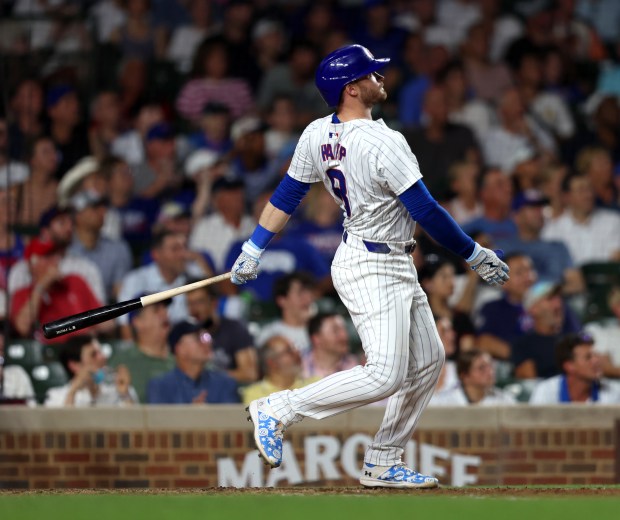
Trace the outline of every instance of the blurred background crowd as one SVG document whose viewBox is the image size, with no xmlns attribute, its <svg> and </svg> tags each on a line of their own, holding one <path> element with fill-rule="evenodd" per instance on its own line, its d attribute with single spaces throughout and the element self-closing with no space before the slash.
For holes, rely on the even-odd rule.
<svg viewBox="0 0 620 520">
<path fill-rule="evenodd" d="M 437 246 L 418 226 L 414 259 L 449 359 L 432 404 L 599 401 L 620 402 L 616 379 L 620 379 L 620 1 L 603 0 L 3 0 L 0 21 L 0 311 L 3 360 L 0 395 L 49 406 L 144 403 L 216 403 L 246 401 L 363 363 L 361 344 L 332 286 L 329 265 L 342 236 L 342 212 L 322 186 L 314 186 L 289 224 L 263 255 L 260 278 L 241 287 L 225 282 L 52 341 L 41 337 L 40 324 L 77 312 L 171 288 L 229 270 L 277 183 L 285 174 L 301 131 L 311 120 L 330 114 L 313 83 L 319 59 L 340 46 L 355 42 L 392 61 L 384 73 L 388 99 L 372 114 L 406 136 L 432 193 L 473 238 L 485 246 L 504 249 L 512 280 L 499 290 L 484 285 L 464 263 Z"/>
</svg>

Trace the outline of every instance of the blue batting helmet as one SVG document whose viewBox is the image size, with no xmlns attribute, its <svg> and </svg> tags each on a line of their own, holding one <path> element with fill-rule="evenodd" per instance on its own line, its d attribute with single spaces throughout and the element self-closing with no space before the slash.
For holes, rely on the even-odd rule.
<svg viewBox="0 0 620 520">
<path fill-rule="evenodd" d="M 346 46 L 335 50 L 322 60 L 315 75 L 315 83 L 323 98 L 329 106 L 338 106 L 342 90 L 348 84 L 380 69 L 389 62 L 390 58 L 375 59 L 371 52 L 363 46 L 355 44 Z"/>
</svg>

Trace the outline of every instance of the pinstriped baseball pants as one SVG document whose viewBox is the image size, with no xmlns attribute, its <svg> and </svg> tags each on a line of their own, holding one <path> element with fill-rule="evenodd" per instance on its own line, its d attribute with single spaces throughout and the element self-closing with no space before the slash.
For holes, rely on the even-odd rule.
<svg viewBox="0 0 620 520">
<path fill-rule="evenodd" d="M 269 396 L 270 405 L 276 416 L 287 426 L 308 417 L 322 419 L 389 397 L 382 423 L 365 455 L 365 462 L 386 466 L 400 462 L 405 445 L 411 438 L 419 417 L 431 398 L 444 361 L 444 352 L 426 296 L 419 284 L 411 256 L 407 254 L 377 254 L 341 242 L 332 265 L 332 274 L 334 285 L 342 301 L 348 309 L 361 340 L 367 359 L 366 365 L 336 373 L 301 389 L 278 392 Z"/>
</svg>

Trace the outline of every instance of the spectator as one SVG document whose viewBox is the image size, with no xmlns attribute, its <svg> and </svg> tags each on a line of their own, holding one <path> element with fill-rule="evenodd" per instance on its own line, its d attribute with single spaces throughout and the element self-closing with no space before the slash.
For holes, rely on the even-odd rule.
<svg viewBox="0 0 620 520">
<path fill-rule="evenodd" d="M 46 109 L 49 119 L 49 123 L 45 133 L 53 140 L 61 160 L 56 172 L 59 179 L 81 158 L 89 152 L 88 134 L 81 121 L 79 98 L 75 89 L 67 85 L 58 85 L 49 89 L 46 95 Z"/>
<path fill-rule="evenodd" d="M 23 226 L 34 227 L 38 224 L 42 214 L 57 203 L 57 188 L 58 184 L 55 175 L 59 160 L 54 144 L 48 137 L 38 137 L 32 143 L 29 153 L 30 174 L 23 184 L 21 196 L 18 223 Z"/>
<path fill-rule="evenodd" d="M 479 196 L 483 206 L 483 215 L 470 221 L 462 227 L 466 233 L 482 232 L 488 234 L 493 241 L 510 239 L 516 237 L 518 231 L 515 223 L 511 217 L 511 208 L 513 195 L 512 186 L 509 178 L 497 168 L 490 168 L 482 172 L 480 181 Z"/>
<path fill-rule="evenodd" d="M 314 84 L 314 76 L 318 59 L 317 50 L 309 42 L 299 41 L 293 46 L 288 61 L 272 68 L 263 76 L 258 89 L 258 105 L 260 110 L 267 111 L 277 96 L 285 95 L 294 100 L 298 117 L 297 126 L 301 128 L 316 118 L 327 114 L 329 110 L 326 106 Z"/>
<path fill-rule="evenodd" d="M 145 162 L 146 158 L 145 145 L 145 139 L 148 132 L 152 127 L 164 121 L 164 113 L 162 107 L 159 103 L 153 101 L 151 102 L 144 102 L 136 111 L 136 115 L 132 123 L 133 129 L 125 132 L 112 141 L 111 146 L 111 154 L 125 160 L 130 166 L 134 167 Z"/>
<path fill-rule="evenodd" d="M 533 320 L 532 329 L 525 334 L 517 338 L 512 345 L 512 361 L 515 367 L 515 376 L 520 379 L 548 378 L 558 374 L 558 368 L 554 361 L 554 345 L 562 334 L 579 330 L 579 324 L 575 323 L 565 326 L 567 313 L 560 292 L 560 287 L 549 282 L 539 282 L 530 287 L 524 297 L 523 306 Z"/>
<path fill-rule="evenodd" d="M 473 348 L 475 339 L 474 332 L 474 327 L 469 317 L 469 312 L 473 303 L 473 298 L 478 280 L 473 278 L 472 274 L 478 276 L 472 270 L 468 270 L 466 284 L 471 286 L 463 291 L 463 297 L 456 305 L 452 305 L 449 300 L 455 290 L 455 267 L 447 258 L 434 255 L 429 255 L 424 258 L 424 263 L 418 270 L 418 280 L 427 295 L 430 307 L 435 316 L 449 319 L 452 323 L 456 334 L 456 352 L 469 350 Z"/>
<path fill-rule="evenodd" d="M 457 369 L 459 384 L 453 388 L 434 394 L 428 406 L 464 406 L 473 405 L 488 406 L 509 405 L 516 404 L 513 396 L 495 386 L 495 370 L 491 356 L 487 353 L 476 349 L 461 353 L 457 362 Z"/>
<path fill-rule="evenodd" d="M 620 200 L 617 187 L 614 183 L 614 167 L 611 155 L 605 148 L 597 147 L 586 147 L 577 154 L 576 165 L 577 172 L 586 175 L 590 180 L 595 197 L 595 203 L 597 207 L 613 209 L 620 209 Z"/>
<path fill-rule="evenodd" d="M 200 326 L 192 322 L 183 321 L 176 324 L 171 330 L 168 337 L 168 342 L 176 361 L 175 369 L 148 381 L 147 402 L 151 404 L 215 404 L 238 403 L 239 398 L 237 382 L 224 372 L 212 368 L 208 368 L 208 364 L 212 357 L 212 337 L 207 333 L 203 332 Z"/>
<path fill-rule="evenodd" d="M 479 150 L 473 132 L 466 127 L 448 122 L 448 110 L 445 88 L 437 85 L 430 88 L 426 93 L 424 99 L 423 112 L 425 116 L 425 125 L 421 128 L 403 133 L 412 150 L 414 150 L 420 166 L 430 190 L 440 193 L 440 197 L 444 197 L 448 187 L 447 174 L 450 165 L 457 161 L 469 160 L 475 162 L 479 160 Z"/>
<path fill-rule="evenodd" d="M 39 222 L 39 240 L 52 243 L 61 257 L 59 265 L 60 272 L 64 275 L 75 274 L 81 277 L 98 301 L 105 302 L 106 298 L 101 274 L 97 265 L 90 260 L 68 252 L 68 248 L 72 241 L 74 227 L 70 210 L 54 206 L 43 214 Z M 13 294 L 18 290 L 28 286 L 33 283 L 28 260 L 21 258 L 11 269 L 8 280 L 9 294 Z"/>
<path fill-rule="evenodd" d="M 159 203 L 156 199 L 140 197 L 134 194 L 134 179 L 129 166 L 125 161 L 113 155 L 101 161 L 100 168 L 101 172 L 108 180 L 109 207 L 105 219 L 114 223 L 111 227 L 116 230 L 115 234 L 108 232 L 108 236 L 113 239 L 123 239 L 128 243 L 134 252 L 139 252 L 149 245 L 151 234 L 151 225 L 155 220 L 159 211 Z"/>
<path fill-rule="evenodd" d="M 164 29 L 153 24 L 150 0 L 129 0 L 123 3 L 123 9 L 125 13 L 124 22 L 110 34 L 110 41 L 118 47 L 123 58 L 129 58 L 138 59 L 146 63 L 157 58 L 163 57 L 166 37 Z"/>
<path fill-rule="evenodd" d="M 118 366 L 114 375 L 107 372 L 106 359 L 101 350 L 101 346 L 96 338 L 88 335 L 80 334 L 69 339 L 61 348 L 59 358 L 70 380 L 66 385 L 49 389 L 44 403 L 45 407 L 55 407 L 122 406 L 138 403 L 138 397 L 135 390 L 131 385 L 131 377 L 126 367 Z"/>
<path fill-rule="evenodd" d="M 498 100 L 497 115 L 500 124 L 490 129 L 483 141 L 483 151 L 486 164 L 493 167 L 498 167 L 510 174 L 513 158 L 518 151 L 525 148 L 532 148 L 536 154 L 542 156 L 545 163 L 556 155 L 556 146 L 552 135 L 533 118 L 527 114 L 525 105 L 517 88 L 509 88 L 502 93 Z"/>
<path fill-rule="evenodd" d="M 43 339 L 39 329 L 41 324 L 102 306 L 102 302 L 98 300 L 82 277 L 75 273 L 63 274 L 60 269 L 61 256 L 56 244 L 35 238 L 26 247 L 24 255 L 29 266 L 32 280 L 30 284 L 15 291 L 11 297 L 10 307 L 11 319 L 14 329 L 20 337 L 31 337 L 33 333 L 37 339 L 45 343 L 56 344 L 61 343 L 65 338 Z M 94 326 L 95 330 L 102 333 L 109 332 L 114 328 L 113 322 L 108 321 Z"/>
<path fill-rule="evenodd" d="M 452 389 L 458 384 L 458 380 L 455 357 L 457 351 L 456 334 L 451 319 L 444 317 L 439 317 L 435 316 L 435 322 L 440 339 L 444 348 L 446 359 L 443 366 L 435 389 L 435 393 L 441 392 Z"/>
<path fill-rule="evenodd" d="M 231 76 L 229 72 L 229 65 L 234 55 L 230 53 L 225 43 L 217 39 L 206 39 L 200 46 L 195 54 L 192 77 L 181 89 L 176 102 L 176 108 L 180 115 L 192 122 L 197 123 L 200 115 L 209 102 L 220 103 L 228 107 L 233 118 L 237 118 L 247 114 L 254 109 L 254 101 L 249 84 L 243 79 Z"/>
<path fill-rule="evenodd" d="M 184 24 L 174 29 L 167 44 L 166 55 L 167 59 L 175 64 L 177 71 L 182 74 L 186 74 L 190 72 L 192 64 L 192 59 L 198 47 L 207 35 L 212 23 L 212 15 L 213 7 L 211 3 L 198 0 L 191 0 L 188 8 L 192 23 Z"/>
<path fill-rule="evenodd" d="M 260 367 L 263 378 L 259 381 L 242 389 L 243 403 L 247 405 L 255 399 L 269 395 L 276 391 L 300 388 L 319 378 L 302 379 L 302 361 L 300 352 L 286 336 L 272 335 L 259 350 Z"/>
<path fill-rule="evenodd" d="M 116 83 L 118 90 L 121 118 L 121 125 L 124 127 L 130 127 L 134 122 L 134 117 L 143 109 L 145 105 L 149 105 L 149 95 L 147 91 L 148 83 L 148 66 L 146 62 L 138 58 L 130 58 L 123 59 L 118 68 Z M 119 151 L 113 150 L 117 155 Z"/>
<path fill-rule="evenodd" d="M 523 306 L 524 296 L 536 281 L 536 274 L 532 260 L 528 255 L 516 251 L 507 254 L 504 260 L 510 269 L 510 279 L 501 288 L 503 294 L 501 298 L 487 303 L 481 308 L 477 320 L 477 335 L 476 344 L 479 349 L 490 354 L 494 359 L 511 360 L 511 344 L 531 329 L 531 320 Z"/>
<path fill-rule="evenodd" d="M 225 371 L 241 384 L 254 383 L 258 378 L 258 358 L 254 340 L 247 328 L 241 321 L 220 316 L 217 310 L 219 303 L 216 291 L 210 285 L 190 292 L 186 294 L 188 314 L 194 319 L 211 335 L 213 355 L 211 360 L 213 365 L 219 369 Z"/>
<path fill-rule="evenodd" d="M 121 281 L 132 265 L 131 252 L 125 240 L 113 240 L 106 237 L 102 233 L 108 202 L 103 196 L 94 191 L 88 190 L 79 192 L 71 198 L 70 204 L 74 217 L 74 235 L 72 243 L 68 250 L 70 254 L 87 258 L 98 266 L 103 280 L 107 300 L 112 301 L 116 299 Z"/>
<path fill-rule="evenodd" d="M 187 144 L 191 150 L 204 149 L 222 155 L 226 154 L 232 150 L 233 143 L 230 137 L 231 112 L 228 106 L 224 104 L 215 102 L 208 102 L 204 107 L 198 122 L 199 131 L 189 135 L 187 139 Z"/>
<path fill-rule="evenodd" d="M 446 209 L 458 223 L 462 226 L 475 219 L 483 215 L 483 207 L 479 200 L 478 191 L 478 179 L 480 175 L 480 169 L 475 163 L 459 161 L 451 165 L 448 171 L 448 181 L 450 196 L 449 200 L 443 205 Z"/>
<path fill-rule="evenodd" d="M 579 294 L 585 289 L 583 277 L 580 271 L 574 267 L 571 256 L 564 243 L 558 240 L 541 240 L 541 234 L 545 221 L 543 211 L 548 200 L 538 190 L 528 190 L 519 194 L 512 200 L 513 218 L 518 230 L 518 235 L 513 238 L 496 241 L 496 246 L 500 248 L 507 254 L 518 252 L 523 253 L 531 258 L 539 280 L 562 284 L 564 294 Z"/>
<path fill-rule="evenodd" d="M 325 294 L 330 292 L 333 287 L 328 263 L 322 257 L 319 250 L 295 232 L 276 236 L 272 242 L 270 247 L 261 259 L 261 275 L 258 279 L 250 281 L 243 286 L 242 291 L 258 301 L 265 302 L 271 301 L 274 296 L 272 290 L 276 281 L 283 276 L 296 271 L 304 271 L 315 277 L 317 294 Z M 233 244 L 227 254 L 225 263 L 226 269 L 231 268 L 241 251 L 243 240 L 239 240 Z M 265 205 L 272 195 L 272 191 L 267 191 L 260 195 L 254 203 L 254 218 L 258 219 Z M 230 294 L 237 294 L 238 287 L 230 283 L 222 285 L 224 291 Z M 320 191 L 325 191 L 322 185 Z"/>
<path fill-rule="evenodd" d="M 247 238 L 251 233 L 255 225 L 254 219 L 245 213 L 244 196 L 244 181 L 222 177 L 213 183 L 211 191 L 214 212 L 209 215 L 202 217 L 195 225 L 189 238 L 189 248 L 195 251 L 207 252 L 214 260 L 216 271 L 221 272 L 224 267 L 227 253 L 235 241 Z"/>
<path fill-rule="evenodd" d="M 121 132 L 121 112 L 118 94 L 112 90 L 105 90 L 97 93 L 91 105 L 90 115 L 89 138 L 90 148 L 94 156 L 101 160 L 110 154 L 112 145 L 119 136 Z"/>
<path fill-rule="evenodd" d="M 43 89 L 39 81 L 35 79 L 25 78 L 19 82 L 11 100 L 10 109 L 11 119 L 8 131 L 9 156 L 15 160 L 25 160 L 29 146 L 43 134 L 42 114 L 43 106 Z"/>
<path fill-rule="evenodd" d="M 489 47 L 490 41 L 490 35 L 488 30 L 482 22 L 473 23 L 468 29 L 466 37 L 461 46 L 461 53 L 468 82 L 471 86 L 475 97 L 489 102 L 495 102 L 503 91 L 511 86 L 512 82 L 510 72 L 502 62 L 494 64 L 489 62 L 490 51 Z"/>
<path fill-rule="evenodd" d="M 175 135 L 171 127 L 166 123 L 157 123 L 147 131 L 145 138 L 145 158 L 143 162 L 132 167 L 132 173 L 134 177 L 134 192 L 138 195 L 145 198 L 161 198 L 165 196 L 169 196 L 181 186 L 183 178 L 177 168 L 176 161 L 176 150 Z"/>
<path fill-rule="evenodd" d="M 234 143 L 231 158 L 231 174 L 238 178 L 242 179 L 245 185 L 245 197 L 248 207 L 263 192 L 279 180 L 280 176 L 275 167 L 275 162 L 269 159 L 265 145 L 265 132 L 266 128 L 263 122 L 257 117 L 248 116 L 238 120 L 232 125 L 231 134 Z"/>
<path fill-rule="evenodd" d="M 228 167 L 227 163 L 223 161 L 217 153 L 206 149 L 198 149 L 189 156 L 185 163 L 185 174 L 193 185 L 195 195 L 191 204 L 191 214 L 192 222 L 196 221 L 206 214 L 211 207 L 211 195 L 213 183 L 219 178 L 225 176 Z"/>
<path fill-rule="evenodd" d="M 141 402 L 146 403 L 147 387 L 149 380 L 166 372 L 173 369 L 175 364 L 168 345 L 167 338 L 171 329 L 169 320 L 167 306 L 171 304 L 171 300 L 166 300 L 134 311 L 129 314 L 129 321 L 131 326 L 133 342 L 128 348 L 116 350 L 110 360 L 110 365 L 114 367 L 121 365 L 126 366 L 131 375 L 134 386 Z M 138 297 L 145 296 L 144 292 L 133 296 Z"/>
<path fill-rule="evenodd" d="M 0 266 L 3 272 L 7 275 L 10 269 L 19 259 L 23 257 L 24 247 L 24 243 L 20 234 L 15 232 L 14 227 L 17 217 L 21 187 L 16 178 L 13 176 L 10 168 L 5 168 L 3 173 L 0 170 L 0 208 L 3 208 L 0 212 Z M 1 284 L 1 286 L 6 287 L 6 280 Z"/>
<path fill-rule="evenodd" d="M 155 234 L 152 241 L 151 249 L 152 263 L 129 271 L 123 280 L 119 293 L 119 301 L 129 300 L 136 294 L 142 292 L 149 294 L 179 287 L 188 283 L 189 275 L 187 274 L 188 262 L 196 258 L 187 250 L 187 237 L 181 233 L 164 230 Z M 186 294 L 175 297 L 169 311 L 170 320 L 173 324 L 183 320 L 187 317 Z M 121 326 L 121 336 L 127 340 L 130 336 L 129 320 L 127 316 L 122 316 L 118 319 Z M 205 276 L 210 273 L 202 271 Z"/>
<path fill-rule="evenodd" d="M 595 350 L 593 339 L 585 333 L 565 335 L 557 343 L 555 350 L 556 361 L 560 370 L 560 374 L 540 382 L 534 389 L 530 398 L 530 404 L 537 405 L 563 404 L 579 402 L 584 403 L 616 404 L 620 402 L 620 383 L 601 379 L 603 373 L 601 361 Z"/>
<path fill-rule="evenodd" d="M 350 369 L 360 364 L 359 358 L 350 352 L 349 336 L 344 318 L 336 313 L 319 313 L 310 319 L 308 326 L 308 331 L 311 347 L 302 357 L 303 373 L 304 378 L 322 378 L 337 372 Z"/>
<path fill-rule="evenodd" d="M 293 272 L 280 278 L 274 283 L 273 294 L 274 300 L 280 311 L 281 318 L 266 325 L 258 335 L 257 342 L 260 346 L 273 336 L 283 336 L 304 355 L 310 348 L 310 339 L 308 331 L 308 324 L 315 311 L 316 291 L 314 277 L 303 272 Z"/>
<path fill-rule="evenodd" d="M 254 25 L 252 32 L 252 43 L 255 59 L 262 75 L 280 63 L 283 59 L 286 46 L 287 34 L 282 24 L 278 21 L 274 19 L 262 18 Z"/>
<path fill-rule="evenodd" d="M 5 399 L 22 401 L 30 406 L 36 406 L 35 395 L 31 380 L 24 368 L 18 365 L 14 365 L 4 366 L 5 333 L 1 333 L 0 338 L 0 403 Z M 4 322 L 0 330 L 5 331 L 6 325 Z"/>
<path fill-rule="evenodd" d="M 616 285 L 610 288 L 607 300 L 609 308 L 614 316 L 600 321 L 587 323 L 584 330 L 594 338 L 594 350 L 600 355 L 602 363 L 603 373 L 606 377 L 616 378 L 620 378 L 620 286 Z"/>
<path fill-rule="evenodd" d="M 267 157 L 271 160 L 281 159 L 285 153 L 296 145 L 299 135 L 296 131 L 297 126 L 296 122 L 297 114 L 293 98 L 282 95 L 274 98 L 265 118 L 269 126 L 265 133 L 265 150 Z M 292 150 L 290 154 L 292 157 Z"/>
<path fill-rule="evenodd" d="M 542 240 L 555 240 L 562 241 L 568 249 L 577 267 L 590 262 L 620 261 L 620 216 L 614 211 L 605 209 L 595 208 L 595 200 L 591 179 L 583 174 L 574 173 L 569 175 L 564 179 L 562 187 L 567 205 L 563 214 L 557 218 L 546 223 L 541 232 Z"/>
</svg>

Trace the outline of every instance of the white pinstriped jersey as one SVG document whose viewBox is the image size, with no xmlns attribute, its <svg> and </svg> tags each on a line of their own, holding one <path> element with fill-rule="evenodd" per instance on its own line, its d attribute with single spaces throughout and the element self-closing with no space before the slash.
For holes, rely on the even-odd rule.
<svg viewBox="0 0 620 520">
<path fill-rule="evenodd" d="M 344 211 L 344 227 L 349 233 L 368 240 L 382 242 L 411 240 L 416 225 L 397 196 L 404 192 L 422 177 L 417 160 L 402 134 L 388 128 L 382 120 L 358 119 L 342 123 L 332 123 L 332 115 L 313 121 L 304 131 L 296 147 L 288 173 L 293 178 L 302 182 L 311 183 L 322 181 Z"/>
</svg>

